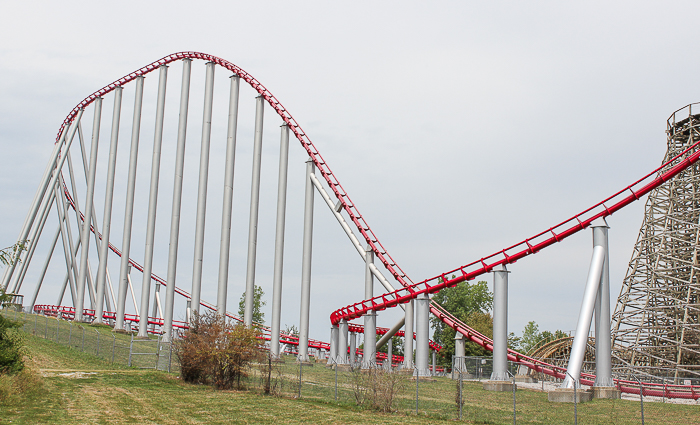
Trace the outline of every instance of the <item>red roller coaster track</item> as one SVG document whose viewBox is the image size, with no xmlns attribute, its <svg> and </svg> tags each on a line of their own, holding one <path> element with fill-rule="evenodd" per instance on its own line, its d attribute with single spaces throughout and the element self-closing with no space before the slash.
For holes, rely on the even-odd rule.
<svg viewBox="0 0 700 425">
<path fill-rule="evenodd" d="M 634 183 L 579 214 L 528 239 L 483 258 L 415 284 L 409 278 L 386 251 L 328 165 L 301 127 L 281 103 L 256 79 L 236 65 L 215 56 L 196 52 L 180 52 L 165 57 L 123 77 L 88 96 L 75 107 L 66 118 L 59 129 L 57 141 L 64 130 L 75 118 L 79 111 L 91 104 L 94 100 L 135 79 L 171 62 L 184 59 L 199 59 L 213 62 L 227 69 L 245 81 L 258 92 L 286 123 L 304 148 L 354 224 L 375 253 L 376 257 L 402 286 L 399 290 L 356 303 L 340 309 L 331 314 L 331 322 L 336 325 L 340 320 L 357 318 L 370 311 L 379 311 L 407 302 L 422 293 L 434 293 L 491 271 L 497 266 L 514 263 L 518 260 L 554 244 L 588 227 L 595 219 L 608 216 L 639 199 L 699 160 L 698 142 L 679 155 Z M 488 349 L 492 350 L 492 341 L 460 321 L 436 303 L 431 303 L 431 312 L 446 324 L 464 335 L 470 340 Z M 700 399 L 700 386 L 660 385 L 649 383 L 644 394 L 683 398 Z M 509 349 L 509 359 L 541 372 L 562 378 L 565 374 L 563 369 L 528 357 Z M 616 380 L 616 384 L 623 392 L 638 393 L 637 382 Z M 594 375 L 582 374 L 582 383 L 592 385 Z M 166 284 L 162 278 L 152 275 L 153 279 Z M 111 250 L 120 255 L 116 247 L 110 246 Z M 135 262 L 130 259 L 131 264 L 141 270 Z M 177 291 L 185 296 L 183 290 Z M 455 273 L 457 277 L 449 279 Z"/>
</svg>

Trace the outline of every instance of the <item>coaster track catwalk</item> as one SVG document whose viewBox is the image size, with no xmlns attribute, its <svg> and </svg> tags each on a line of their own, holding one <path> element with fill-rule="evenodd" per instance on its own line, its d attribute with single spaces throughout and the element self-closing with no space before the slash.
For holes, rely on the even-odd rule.
<svg viewBox="0 0 700 425">
<path fill-rule="evenodd" d="M 97 112 L 104 95 L 115 91 L 115 105 L 121 101 L 121 87 L 132 81 L 142 84 L 142 77 L 158 69 L 162 72 L 165 65 L 182 59 L 185 67 L 189 71 L 189 62 L 194 59 L 207 61 L 207 90 L 211 89 L 209 75 L 213 76 L 214 64 L 224 68 L 244 81 L 258 93 L 260 98 L 272 108 L 298 140 L 310 158 L 309 166 L 318 170 L 337 200 L 334 209 L 336 213 L 345 212 L 361 235 L 367 245 L 367 255 L 372 254 L 402 287 L 395 291 L 368 260 L 367 267 L 390 292 L 342 308 L 330 314 L 333 325 L 372 313 L 404 304 L 421 296 L 434 293 L 492 271 L 498 266 L 510 264 L 550 246 L 590 226 L 593 221 L 610 215 L 644 196 L 699 160 L 700 152 L 697 142 L 665 164 L 634 183 L 579 214 L 530 238 L 483 258 L 415 284 L 398 265 L 380 242 L 325 160 L 301 127 L 284 106 L 256 79 L 236 65 L 215 56 L 196 52 L 180 52 L 162 58 L 98 90 L 79 103 L 67 116 L 59 129 L 53 154 L 17 241 L 24 241 L 36 237 L 40 233 L 46 218 L 46 206 L 54 202 L 50 194 L 61 195 L 87 223 L 92 216 L 92 225 L 83 227 L 93 232 L 97 243 L 99 239 L 92 205 L 85 205 L 86 218 L 74 201 L 68 186 L 63 183 L 62 170 L 73 138 L 78 130 L 82 144 L 82 133 L 79 123 L 86 106 L 95 104 Z M 470 328 L 436 303 L 430 302 L 430 311 L 443 322 L 470 340 L 492 351 L 494 345 L 490 339 Z M 88 289 L 92 289 L 85 259 L 81 258 L 79 277 L 73 275 L 76 247 L 70 246 L 73 258 L 67 258 L 67 277 L 72 294 L 77 285 L 79 306 L 82 302 L 81 293 L 86 273 L 88 278 Z M 509 350 L 508 359 L 544 373 L 563 378 L 565 371 L 561 368 L 530 358 L 520 353 Z M 169 263 L 168 279 L 163 279 L 153 274 L 149 267 L 143 268 L 126 254 L 121 265 L 128 264 L 147 274 L 148 278 L 167 286 L 169 293 L 178 293 L 190 299 L 189 294 L 169 282 L 171 274 Z M 13 278 L 17 262 L 5 270 L 1 286 L 11 292 L 19 292 L 26 266 Z M 662 392 L 668 396 L 696 398 L 700 395 L 700 388 L 696 387 L 665 385 Z M 181 98 L 180 125 L 186 128 L 187 102 L 189 94 L 189 79 L 186 86 L 183 70 L 183 86 Z M 630 381 L 615 381 L 618 388 L 626 392 L 636 392 Z M 201 304 L 213 310 L 217 307 L 199 300 L 198 287 L 192 297 L 195 307 Z M 95 314 L 81 305 L 73 314 L 78 316 Z M 205 146 L 206 129 L 203 129 L 202 158 L 208 153 L 208 138 Z M 650 383 L 644 393 L 654 395 L 662 390 Z M 303 332 L 297 343 L 305 348 L 311 342 Z M 121 257 L 121 252 L 109 242 L 109 237 L 103 225 L 109 249 Z M 591 384 L 595 378 L 591 375 L 582 374 L 581 382 Z M 141 313 L 142 323 L 160 320 Z M 314 173 L 310 172 L 309 179 L 321 191 Z M 67 210 L 68 204 L 58 209 L 60 221 Z M 205 126 L 207 122 L 206 103 L 212 101 L 210 95 L 205 94 Z M 168 317 L 166 304 L 166 335 L 169 320 L 172 328 L 172 311 Z M 184 142 L 178 133 L 178 150 L 184 150 Z M 88 192 L 94 188 L 94 180 L 87 179 Z M 257 210 L 251 210 L 251 225 L 257 218 Z M 99 118 L 96 112 L 97 133 L 93 133 L 93 144 L 95 135 L 99 136 Z M 357 239 L 351 236 L 358 252 L 362 250 Z M 208 160 L 200 162 L 200 170 L 208 168 Z M 98 296 L 101 296 L 99 279 L 104 279 L 104 274 L 98 274 Z M 91 157 L 89 169 L 94 170 L 95 158 Z M 258 102 L 258 109 L 262 121 L 262 103 Z M 118 306 L 115 316 L 119 322 L 121 313 Z M 115 113 L 113 120 L 118 126 L 119 116 Z M 31 258 L 32 246 L 24 258 Z M 232 84 L 231 99 L 234 99 L 234 85 Z M 202 182 L 200 173 L 200 197 L 202 188 Z M 307 182 L 307 197 L 311 182 Z M 64 242 L 64 250 L 68 249 L 68 242 Z M 41 306 L 52 311 L 53 306 Z M 206 179 L 203 185 L 206 198 Z M 96 156 L 96 148 L 89 153 Z M 98 297 L 99 311 L 102 298 Z M 257 140 L 257 118 L 256 114 L 256 144 Z M 177 251 L 177 238 L 173 249 Z M 76 181 L 71 174 L 72 185 Z M 173 218 L 177 212 L 179 218 L 179 211 L 174 210 Z M 176 165 L 176 187 L 178 170 Z M 281 342 L 289 341 L 285 336 Z M 232 118 L 229 112 L 229 126 Z M 341 225 L 347 225 L 339 218 Z M 83 162 L 88 163 L 84 154 Z M 59 223 L 63 236 L 63 226 Z M 199 200 L 198 215 L 201 204 Z M 365 256 L 364 250 L 360 255 Z M 235 94 L 237 100 L 237 87 Z M 235 129 L 235 116 L 233 124 Z"/>
</svg>

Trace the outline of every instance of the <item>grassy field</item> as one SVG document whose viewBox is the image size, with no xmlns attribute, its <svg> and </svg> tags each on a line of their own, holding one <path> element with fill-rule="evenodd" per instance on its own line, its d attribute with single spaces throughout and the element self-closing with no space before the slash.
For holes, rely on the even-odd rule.
<svg viewBox="0 0 700 425">
<path fill-rule="evenodd" d="M 182 383 L 175 374 L 126 367 L 42 338 L 43 336 L 28 336 L 28 342 L 32 357 L 30 367 L 43 375 L 40 386 L 22 398 L 0 406 L 0 423 L 26 424 L 45 423 L 79 424 L 108 423 L 207 424 L 252 423 L 372 423 L 403 424 L 454 423 L 457 416 L 455 400 L 456 383 L 446 378 L 439 378 L 431 382 L 420 381 L 419 415 L 415 414 L 415 382 L 405 378 L 396 406 L 399 410 L 394 413 L 378 413 L 355 406 L 352 388 L 352 372 L 340 372 L 338 376 L 338 401 L 335 401 L 335 372 L 318 364 L 303 369 L 301 399 L 296 398 L 298 391 L 298 367 L 290 356 L 276 371 L 277 382 L 281 387 L 281 395 L 276 397 L 261 395 L 261 372 L 256 370 L 246 384 L 250 391 L 217 391 L 207 387 Z M 512 424 L 512 394 L 485 392 L 479 382 L 464 382 L 464 423 L 498 424 Z M 530 390 L 517 390 L 517 424 L 573 424 L 573 405 L 548 403 L 546 393 Z M 578 406 L 578 424 L 641 424 L 639 402 L 623 400 L 597 400 Z M 663 424 L 667 423 L 700 424 L 700 406 L 645 403 L 646 424 Z"/>
</svg>

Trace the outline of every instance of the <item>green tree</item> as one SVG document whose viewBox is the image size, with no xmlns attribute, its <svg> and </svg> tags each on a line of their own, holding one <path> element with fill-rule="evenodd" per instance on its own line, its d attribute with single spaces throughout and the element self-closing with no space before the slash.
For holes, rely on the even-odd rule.
<svg viewBox="0 0 700 425">
<path fill-rule="evenodd" d="M 0 262 L 3 266 L 7 266 L 19 261 L 20 261 L 19 257 L 23 251 L 27 249 L 28 240 L 24 240 L 6 248 L 0 249 Z"/>
<path fill-rule="evenodd" d="M 534 321 L 530 321 L 524 328 L 520 343 L 520 347 L 523 353 L 525 354 L 529 352 L 536 347 L 541 338 L 541 334 L 539 330 L 539 326 Z"/>
<path fill-rule="evenodd" d="M 444 289 L 433 296 L 432 300 L 440 305 L 464 323 L 490 338 L 492 334 L 493 323 L 491 316 L 488 312 L 492 309 L 493 295 L 488 289 L 487 281 L 480 281 L 476 283 L 461 282 L 453 287 Z M 438 354 L 439 365 L 450 366 L 454 354 L 455 344 L 454 340 L 455 332 L 452 328 L 446 325 L 436 317 L 431 317 L 431 324 L 434 330 L 433 340 L 444 348 Z M 474 343 L 468 342 L 464 345 L 466 355 L 492 355 L 488 351 Z"/>
<path fill-rule="evenodd" d="M 264 293 L 261 287 L 256 285 L 254 289 L 253 310 L 253 317 L 252 319 L 254 323 L 263 324 L 265 323 L 264 314 L 262 311 L 262 307 L 266 305 L 266 301 L 262 300 Z M 239 309 L 238 313 L 241 318 L 245 317 L 244 316 L 245 308 L 245 291 L 241 297 L 239 303 Z"/>
</svg>

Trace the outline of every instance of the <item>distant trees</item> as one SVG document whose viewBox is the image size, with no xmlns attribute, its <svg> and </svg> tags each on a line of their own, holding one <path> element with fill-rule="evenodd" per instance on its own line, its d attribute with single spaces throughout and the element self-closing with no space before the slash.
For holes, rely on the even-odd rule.
<svg viewBox="0 0 700 425">
<path fill-rule="evenodd" d="M 265 322 L 265 316 L 262 311 L 262 307 L 266 305 L 266 301 L 262 300 L 264 292 L 262 288 L 256 285 L 254 288 L 253 305 L 253 317 L 252 321 L 255 323 L 264 324 Z M 238 310 L 239 317 L 243 318 L 245 310 L 245 299 L 246 295 L 244 291 L 239 302 L 239 312 Z"/>
<path fill-rule="evenodd" d="M 445 288 L 433 296 L 432 300 L 440 305 L 466 324 L 487 337 L 492 338 L 493 330 L 493 321 L 490 312 L 493 302 L 493 294 L 489 291 L 486 280 L 471 284 L 465 281 L 451 288 Z M 434 330 L 433 340 L 444 348 L 438 354 L 438 364 L 446 366 L 450 366 L 455 349 L 455 331 L 450 327 L 446 325 L 436 317 L 431 317 L 431 324 Z M 491 356 L 491 352 L 472 342 L 465 342 L 465 355 L 470 356 Z"/>
<path fill-rule="evenodd" d="M 522 337 L 518 338 L 511 333 L 511 337 L 509 337 L 509 348 L 516 350 L 524 354 L 530 353 L 536 349 L 539 348 L 552 341 L 563 338 L 568 337 L 568 334 L 560 330 L 553 332 L 547 330 L 540 332 L 539 327 L 534 321 L 530 321 L 525 327 L 523 331 Z"/>
</svg>

